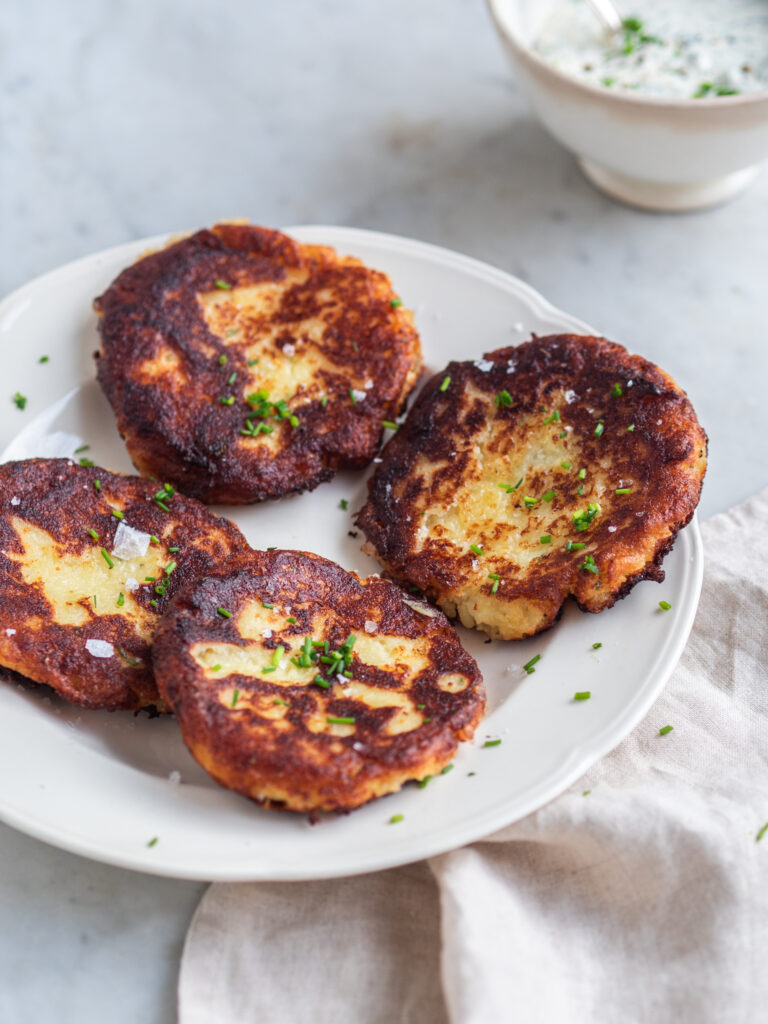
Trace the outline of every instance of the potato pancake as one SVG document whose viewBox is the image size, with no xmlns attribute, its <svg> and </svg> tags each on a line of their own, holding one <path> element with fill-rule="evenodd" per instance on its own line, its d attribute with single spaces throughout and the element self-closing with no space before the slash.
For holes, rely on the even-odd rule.
<svg viewBox="0 0 768 1024">
<path fill-rule="evenodd" d="M 0 465 L 0 665 L 39 683 L 47 684 L 72 703 L 88 709 L 136 709 L 153 706 L 166 710 L 157 692 L 150 663 L 150 645 L 160 617 L 175 591 L 250 548 L 234 524 L 213 514 L 199 502 L 174 493 L 171 487 L 98 469 L 78 466 L 66 459 L 33 459 Z"/>
<path fill-rule="evenodd" d="M 552 625 L 570 595 L 584 611 L 601 612 L 643 579 L 663 580 L 660 562 L 697 506 L 706 465 L 707 438 L 685 393 L 659 368 L 604 338 L 565 335 L 537 338 L 519 346 L 495 351 L 474 362 L 453 362 L 424 386 L 405 424 L 382 452 L 383 460 L 369 482 L 368 502 L 356 519 L 374 551 L 392 575 L 421 589 L 450 615 L 499 639 L 524 639 Z"/>
<path fill-rule="evenodd" d="M 220 783 L 259 802 L 298 811 L 351 809 L 400 788 L 406 781 L 436 774 L 450 761 L 460 740 L 470 739 L 485 707 L 484 688 L 478 667 L 441 612 L 411 598 L 392 583 L 375 576 L 365 580 L 318 556 L 293 550 L 251 554 L 245 564 L 225 575 L 207 578 L 181 592 L 172 603 L 158 631 L 152 654 L 159 689 L 176 715 L 185 741 L 195 758 Z"/>
<path fill-rule="evenodd" d="M 220 224 L 178 241 L 128 267 L 94 304 L 100 318 L 101 348 L 97 373 L 136 468 L 207 502 L 252 503 L 314 488 L 341 468 L 364 467 L 373 458 L 382 435 L 382 423 L 399 414 L 421 370 L 421 349 L 412 314 L 403 307 L 387 276 L 327 247 L 300 244 L 278 231 L 242 224 Z"/>
</svg>

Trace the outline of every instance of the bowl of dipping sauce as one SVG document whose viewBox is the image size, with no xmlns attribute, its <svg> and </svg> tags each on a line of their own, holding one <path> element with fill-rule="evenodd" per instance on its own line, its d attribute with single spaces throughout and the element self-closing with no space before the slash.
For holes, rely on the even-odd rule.
<svg viewBox="0 0 768 1024">
<path fill-rule="evenodd" d="M 647 209 L 681 211 L 707 207 L 732 197 L 748 184 L 768 157 L 768 0 L 631 0 L 619 4 L 625 21 L 619 33 L 608 33 L 584 0 L 487 0 L 491 15 L 513 65 L 521 88 L 548 131 L 576 155 L 582 170 L 593 183 L 616 199 Z"/>
</svg>

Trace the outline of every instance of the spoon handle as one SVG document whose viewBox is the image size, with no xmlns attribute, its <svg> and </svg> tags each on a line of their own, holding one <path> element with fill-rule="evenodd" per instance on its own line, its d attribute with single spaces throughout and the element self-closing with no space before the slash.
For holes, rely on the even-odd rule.
<svg viewBox="0 0 768 1024">
<path fill-rule="evenodd" d="M 612 0 L 587 0 L 588 4 L 609 30 L 613 33 L 617 32 L 622 28 L 623 20 Z"/>
</svg>

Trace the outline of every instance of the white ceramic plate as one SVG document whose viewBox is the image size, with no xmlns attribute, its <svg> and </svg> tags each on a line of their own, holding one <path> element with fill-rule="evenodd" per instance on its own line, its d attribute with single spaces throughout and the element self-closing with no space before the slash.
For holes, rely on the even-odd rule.
<svg viewBox="0 0 768 1024">
<path fill-rule="evenodd" d="M 594 617 L 569 606 L 557 628 L 529 642 L 484 644 L 482 635 L 462 630 L 462 640 L 480 664 L 488 689 L 489 711 L 472 744 L 463 744 L 451 773 L 312 827 L 306 817 L 267 811 L 215 785 L 187 753 L 173 719 L 79 711 L 34 686 L 0 685 L 0 819 L 54 845 L 92 858 L 141 871 L 193 879 L 270 880 L 332 877 L 390 867 L 441 852 L 481 837 L 529 813 L 564 790 L 639 723 L 671 673 L 690 631 L 700 591 L 703 561 L 696 523 L 681 533 L 665 564 L 668 580 L 661 586 L 645 581 L 612 610 Z M 5 398 L 0 401 L 0 447 L 7 445 L 3 459 L 70 453 L 84 439 L 98 465 L 132 471 L 109 408 L 93 378 L 92 352 L 98 346 L 91 302 L 126 264 L 163 238 L 129 244 L 67 265 L 27 285 L 0 304 L 0 345 L 6 390 L 29 396 L 24 413 Z M 585 325 L 553 308 L 528 286 L 500 271 L 460 255 L 414 241 L 352 229 L 313 227 L 290 231 L 303 241 L 328 243 L 389 273 L 404 302 L 415 310 L 429 369 L 524 340 L 530 334 L 586 330 Z M 249 508 L 221 509 L 238 523 L 254 546 L 296 547 L 315 551 L 365 575 L 378 569 L 360 550 L 361 539 L 347 535 L 365 493 L 364 473 L 345 473 L 310 494 Z M 542 655 L 534 674 L 526 675 L 521 666 L 535 654 Z M 593 699 L 575 704 L 572 694 L 590 689 Z M 673 606 L 666 614 L 657 609 L 662 597 Z M 483 748 L 487 738 L 501 738 L 501 745 Z M 403 814 L 400 824 L 388 824 L 393 814 Z M 349 513 L 340 509 L 340 498 L 349 500 Z"/>
</svg>

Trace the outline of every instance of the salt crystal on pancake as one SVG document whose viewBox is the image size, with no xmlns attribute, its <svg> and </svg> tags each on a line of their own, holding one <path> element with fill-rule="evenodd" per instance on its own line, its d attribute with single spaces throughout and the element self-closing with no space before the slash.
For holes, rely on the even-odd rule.
<svg viewBox="0 0 768 1024">
<path fill-rule="evenodd" d="M 361 403 L 367 396 L 367 392 L 363 390 L 355 389 L 351 389 L 351 394 L 356 404 L 357 403 Z"/>
<path fill-rule="evenodd" d="M 114 654 L 114 646 L 110 643 L 104 640 L 91 638 L 86 641 L 86 649 L 93 657 L 100 658 L 111 658 Z"/>
<path fill-rule="evenodd" d="M 138 580 L 134 577 L 130 577 L 126 579 L 125 584 L 126 589 L 130 592 L 134 592 L 139 589 L 140 584 Z"/>
<path fill-rule="evenodd" d="M 493 369 L 494 363 L 491 361 L 483 359 L 479 359 L 474 362 L 475 368 L 482 372 L 488 372 Z"/>
<path fill-rule="evenodd" d="M 21 501 L 19 497 L 16 496 L 12 498 L 10 503 L 12 506 L 16 506 L 20 505 Z"/>
<path fill-rule="evenodd" d="M 371 634 L 375 634 L 378 630 L 378 626 L 376 622 L 372 620 L 366 620 L 364 624 L 364 628 L 366 633 Z"/>
<path fill-rule="evenodd" d="M 150 535 L 131 527 L 122 519 L 118 525 L 113 544 L 112 555 L 118 558 L 125 560 L 146 555 L 150 542 Z"/>
<path fill-rule="evenodd" d="M 15 628 L 7 628 L 5 631 L 7 636 L 11 636 L 16 634 L 16 632 L 17 632 Z"/>
</svg>

